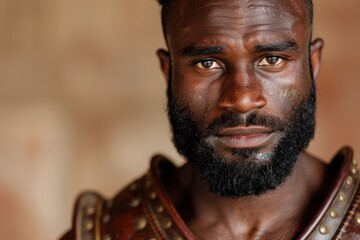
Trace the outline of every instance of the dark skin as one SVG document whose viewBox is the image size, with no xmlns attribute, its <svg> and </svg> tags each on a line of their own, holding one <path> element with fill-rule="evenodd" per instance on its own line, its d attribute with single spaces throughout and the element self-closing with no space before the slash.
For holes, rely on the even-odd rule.
<svg viewBox="0 0 360 240">
<path fill-rule="evenodd" d="M 300 0 L 289 1 L 261 0 L 248 1 L 244 0 L 230 0 L 226 1 L 212 0 L 178 0 L 170 10 L 167 39 L 169 51 L 159 49 L 158 54 L 163 72 L 168 82 L 171 81 L 171 90 L 176 101 L 191 107 L 194 113 L 194 119 L 200 130 L 205 129 L 212 120 L 226 112 L 237 112 L 245 115 L 255 111 L 287 119 L 293 106 L 297 103 L 298 99 L 303 98 L 309 94 L 311 83 L 309 58 L 312 64 L 312 74 L 316 77 L 319 71 L 323 41 L 317 38 L 310 44 L 310 27 L 304 2 Z M 311 199 L 320 191 L 324 178 L 325 164 L 303 151 L 299 156 L 293 173 L 282 186 L 271 192 L 258 196 L 251 196 L 229 199 L 219 197 L 209 191 L 205 182 L 201 180 L 200 173 L 191 165 L 185 164 L 174 178 L 174 182 L 169 182 L 168 192 L 180 214 L 197 239 L 290 239 L 296 236 L 298 229 L 304 226 L 304 214 L 309 207 Z M 235 161 L 228 148 L 257 147 L 259 152 L 271 152 L 282 136 L 282 132 L 271 132 L 267 137 L 259 139 L 255 136 L 234 136 L 242 140 L 233 146 L 226 145 L 218 138 L 211 139 L 210 143 L 227 162 Z M 259 126 L 238 126 L 241 130 Z M 185 199 L 179 196 L 191 196 Z"/>
</svg>

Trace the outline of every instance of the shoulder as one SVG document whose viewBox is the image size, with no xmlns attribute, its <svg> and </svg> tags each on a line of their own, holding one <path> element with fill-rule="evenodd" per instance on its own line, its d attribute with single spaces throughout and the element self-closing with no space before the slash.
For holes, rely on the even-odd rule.
<svg viewBox="0 0 360 240">
<path fill-rule="evenodd" d="M 91 239 L 110 239 L 110 233 L 116 228 L 117 235 L 121 236 L 121 239 L 127 239 L 132 236 L 136 229 L 136 228 L 141 228 L 143 223 L 139 219 L 135 219 L 135 216 L 141 216 L 146 214 L 136 207 L 140 204 L 140 200 L 137 197 L 138 185 L 144 181 L 145 175 L 130 184 L 118 193 L 114 199 L 110 200 L 105 199 L 98 193 L 89 191 L 81 193 L 76 199 L 73 214 L 71 230 L 64 235 L 60 240 Z M 139 221 L 136 226 L 135 221 Z"/>
<path fill-rule="evenodd" d="M 126 239 L 138 239 L 157 238 L 157 233 L 156 224 L 152 223 L 151 210 L 153 206 L 149 206 L 151 200 L 157 198 L 157 194 L 154 190 L 154 185 L 151 173 L 160 174 L 158 165 L 167 165 L 171 168 L 175 168 L 170 161 L 163 157 L 159 156 L 152 158 L 150 171 L 129 184 L 123 189 L 111 200 L 106 199 L 96 192 L 85 192 L 79 195 L 75 203 L 71 230 L 62 237 L 61 240 L 100 239 L 108 240 L 114 237 L 119 240 Z"/>
<path fill-rule="evenodd" d="M 353 152 L 351 148 L 345 147 L 338 152 L 329 165 L 326 172 L 329 176 L 328 180 L 325 184 L 329 185 L 329 189 L 324 197 L 320 207 L 306 228 L 298 239 L 334 239 L 338 240 L 343 239 L 360 239 L 360 189 L 359 185 L 360 181 L 359 175 L 358 164 L 353 158 Z"/>
<path fill-rule="evenodd" d="M 339 193 L 338 194 L 338 201 L 341 203 L 345 203 L 346 207 L 346 212 L 343 218 L 340 226 L 337 233 L 337 239 L 360 239 L 360 182 L 358 162 L 352 158 L 351 163 L 348 169 L 347 173 Z"/>
</svg>

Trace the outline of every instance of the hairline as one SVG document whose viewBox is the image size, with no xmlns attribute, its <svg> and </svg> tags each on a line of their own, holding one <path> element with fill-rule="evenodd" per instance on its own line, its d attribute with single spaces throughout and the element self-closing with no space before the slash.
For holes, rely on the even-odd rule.
<svg viewBox="0 0 360 240">
<path fill-rule="evenodd" d="M 161 17 L 162 29 L 165 40 L 167 43 L 167 27 L 168 13 L 171 6 L 176 0 L 157 0 L 158 2 L 161 6 Z M 313 4 L 312 0 L 303 0 L 305 4 L 307 12 L 309 22 L 310 32 L 310 42 L 311 40 L 313 24 Z"/>
</svg>

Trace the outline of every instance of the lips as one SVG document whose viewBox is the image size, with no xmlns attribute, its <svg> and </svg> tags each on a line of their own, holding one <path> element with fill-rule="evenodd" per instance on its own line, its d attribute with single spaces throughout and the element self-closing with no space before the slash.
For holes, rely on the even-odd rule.
<svg viewBox="0 0 360 240">
<path fill-rule="evenodd" d="M 255 148 L 260 147 L 264 145 L 269 142 L 273 135 L 273 131 L 272 129 L 260 126 L 239 126 L 232 128 L 226 128 L 219 131 L 215 136 L 218 141 L 222 144 L 229 148 Z"/>
</svg>

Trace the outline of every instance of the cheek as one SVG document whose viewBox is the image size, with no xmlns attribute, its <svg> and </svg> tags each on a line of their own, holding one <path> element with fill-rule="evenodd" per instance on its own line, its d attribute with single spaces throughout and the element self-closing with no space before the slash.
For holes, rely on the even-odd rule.
<svg viewBox="0 0 360 240">
<path fill-rule="evenodd" d="M 174 73 L 173 78 L 172 89 L 174 98 L 178 104 L 183 105 L 187 107 L 192 110 L 193 114 L 194 121 L 196 121 L 199 127 L 202 128 L 206 127 L 212 120 L 216 112 L 216 108 L 219 96 L 221 92 L 220 89 L 220 83 L 216 81 L 210 82 L 205 81 L 201 81 L 197 79 L 192 78 L 184 72 L 179 71 Z"/>
<path fill-rule="evenodd" d="M 300 99 L 301 95 L 299 91 L 293 88 L 284 88 L 279 94 L 279 102 L 280 100 L 283 104 L 283 108 L 284 107 L 286 111 L 288 111 L 294 107 Z"/>
<path fill-rule="evenodd" d="M 274 115 L 282 116 L 285 118 L 287 118 L 292 109 L 296 107 L 299 102 L 309 94 L 310 88 L 311 87 L 303 86 L 297 83 L 305 82 L 302 80 L 300 81 L 289 81 L 280 83 L 275 81 L 273 82 L 269 82 L 263 85 L 263 89 L 265 96 L 267 100 L 267 107 L 273 116 Z"/>
<path fill-rule="evenodd" d="M 186 106 L 192 110 L 196 116 L 200 114 L 204 114 L 207 109 L 207 97 L 205 87 L 199 82 L 193 79 L 189 78 L 186 74 L 182 74 L 180 70 L 179 72 L 174 72 L 172 83 L 172 90 L 173 96 L 175 100 L 178 104 Z"/>
<path fill-rule="evenodd" d="M 265 76 L 267 77 L 261 76 L 261 80 L 263 89 L 265 96 L 268 101 L 268 105 L 271 109 L 272 113 L 278 114 L 287 117 L 288 113 L 302 100 L 307 97 L 310 93 L 312 85 L 308 67 L 306 60 L 305 60 L 300 60 L 290 67 L 285 71 L 275 75 Z"/>
</svg>

